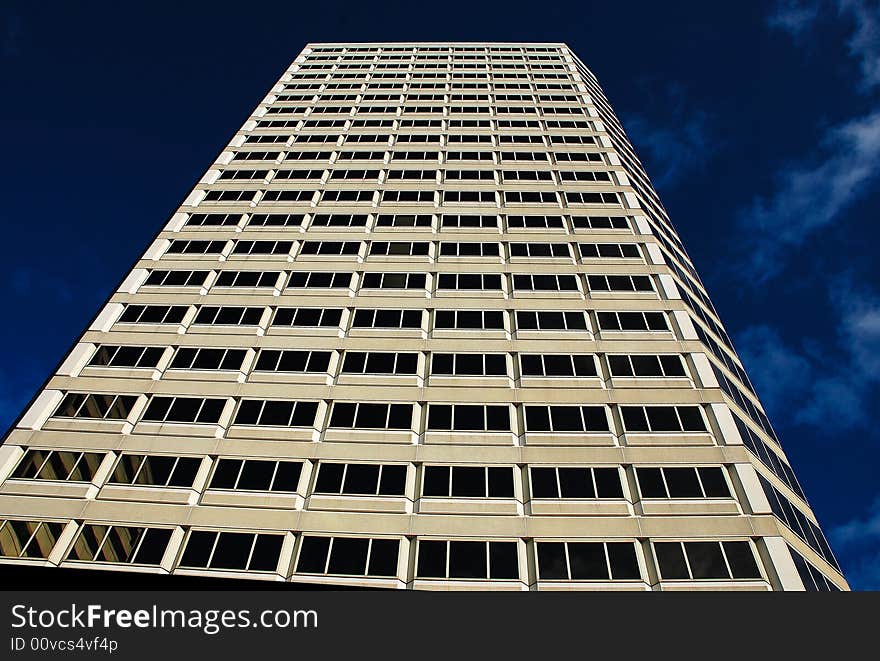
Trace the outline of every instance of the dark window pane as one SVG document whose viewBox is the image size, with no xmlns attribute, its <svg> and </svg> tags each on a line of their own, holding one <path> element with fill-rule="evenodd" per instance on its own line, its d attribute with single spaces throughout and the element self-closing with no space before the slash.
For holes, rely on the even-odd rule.
<svg viewBox="0 0 880 661">
<path fill-rule="evenodd" d="M 328 463 L 322 462 L 319 467 L 318 475 L 315 486 L 315 492 L 320 493 L 341 493 L 342 489 L 342 485 L 343 473 L 345 465 L 338 463 Z"/>
<path fill-rule="evenodd" d="M 681 420 L 683 431 L 706 431 L 705 423 L 700 412 L 700 407 L 696 406 L 679 406 L 677 409 Z"/>
<path fill-rule="evenodd" d="M 434 578 L 446 578 L 446 548 L 447 544 L 445 541 L 425 540 L 418 541 L 418 570 L 417 574 L 419 577 Z"/>
<path fill-rule="evenodd" d="M 489 551 L 490 578 L 495 579 L 517 579 L 519 575 L 517 547 L 516 542 L 489 542 Z"/>
<path fill-rule="evenodd" d="M 353 575 L 364 575 L 366 571 L 367 555 L 369 540 L 360 538 L 350 538 L 336 537 L 333 541 L 328 569 L 328 573 L 332 574 Z"/>
<path fill-rule="evenodd" d="M 379 490 L 379 495 L 398 496 L 405 494 L 406 478 L 406 465 L 385 465 L 382 469 Z"/>
<path fill-rule="evenodd" d="M 662 472 L 660 468 L 637 468 L 637 474 L 640 492 L 643 498 L 666 498 L 667 496 L 663 481 Z"/>
<path fill-rule="evenodd" d="M 532 497 L 537 498 L 558 498 L 559 496 L 556 480 L 556 469 L 544 467 L 533 467 L 530 469 L 531 481 L 531 487 Z"/>
<path fill-rule="evenodd" d="M 279 535 L 259 534 L 252 552 L 249 569 L 255 571 L 274 571 L 277 567 L 283 540 L 283 536 Z"/>
<path fill-rule="evenodd" d="M 278 465 L 272 487 L 272 491 L 293 492 L 297 490 L 302 468 L 302 464 L 298 462 L 288 461 L 280 461 Z"/>
<path fill-rule="evenodd" d="M 486 547 L 485 542 L 457 541 L 450 541 L 450 551 L 449 572 L 450 578 L 487 578 Z"/>
<path fill-rule="evenodd" d="M 733 578 L 738 579 L 760 578 L 760 572 L 755 559 L 754 555 L 748 542 L 744 541 L 736 542 L 722 542 L 727 559 L 731 569 Z"/>
<path fill-rule="evenodd" d="M 595 498 L 596 494 L 593 486 L 591 470 L 587 468 L 575 468 L 563 467 L 558 469 L 562 498 Z"/>
<path fill-rule="evenodd" d="M 508 467 L 488 467 L 488 493 L 489 497 L 502 498 L 510 498 L 514 497 L 514 485 L 513 470 Z"/>
<path fill-rule="evenodd" d="M 172 533 L 172 529 L 147 529 L 145 533 L 133 562 L 139 564 L 159 565 L 161 561 Z"/>
<path fill-rule="evenodd" d="M 684 555 L 679 542 L 657 542 L 653 544 L 662 580 L 689 579 L 687 567 L 685 562 Z"/>
<path fill-rule="evenodd" d="M 729 577 L 720 546 L 718 542 L 685 542 L 684 545 L 694 579 L 720 579 Z"/>
<path fill-rule="evenodd" d="M 362 495 L 372 495 L 377 494 L 380 468 L 379 465 L 361 464 L 349 464 L 345 477 L 343 492 L 346 493 Z"/>
<path fill-rule="evenodd" d="M 238 489 L 260 491 L 269 490 L 275 465 L 274 461 L 247 460 L 244 465 L 238 484 Z"/>
<path fill-rule="evenodd" d="M 250 533 L 221 533 L 218 540 L 211 562 L 211 568 L 230 569 L 246 569 L 250 552 L 254 539 L 254 535 Z"/>
<path fill-rule="evenodd" d="M 537 542 L 537 550 L 539 570 L 539 575 L 542 580 L 564 580 L 568 579 L 568 574 L 565 557 L 565 544 L 554 542 Z"/>
<path fill-rule="evenodd" d="M 706 496 L 711 498 L 722 497 L 728 497 L 731 495 L 725 478 L 723 469 L 719 467 L 702 467 L 698 469 L 700 477 Z"/>
<path fill-rule="evenodd" d="M 669 494 L 671 498 L 701 498 L 702 494 L 695 469 L 688 467 L 672 467 L 664 469 Z"/>
<path fill-rule="evenodd" d="M 623 491 L 619 473 L 617 468 L 594 468 L 593 470 L 597 491 L 598 498 L 623 498 Z"/>
<path fill-rule="evenodd" d="M 235 488 L 235 484 L 242 461 L 234 459 L 220 459 L 217 464 L 209 488 L 227 489 L 231 489 Z"/>
<path fill-rule="evenodd" d="M 459 466 L 453 467 L 452 474 L 452 497 L 486 497 L 485 470 L 481 467 L 474 467 Z"/>
<path fill-rule="evenodd" d="M 666 406 L 646 406 L 645 410 L 652 432 L 667 432 L 680 430 L 679 422 L 675 414 L 675 408 Z"/>
<path fill-rule="evenodd" d="M 423 496 L 449 497 L 450 493 L 450 475 L 451 467 L 447 466 L 426 466 L 424 469 L 423 486 Z"/>
<path fill-rule="evenodd" d="M 217 533 L 213 531 L 192 531 L 189 537 L 187 545 L 181 560 L 181 566 L 190 567 L 207 567 L 209 558 Z"/>
<path fill-rule="evenodd" d="M 611 568 L 611 578 L 617 580 L 640 579 L 641 575 L 637 560 L 635 547 L 633 543 L 627 542 L 610 542 L 606 544 Z"/>
<path fill-rule="evenodd" d="M 296 571 L 307 573 L 324 573 L 327 556 L 330 544 L 330 538 L 324 537 L 317 537 L 305 536 L 302 540 Z"/>
<path fill-rule="evenodd" d="M 371 543 L 369 565 L 367 573 L 372 576 L 387 576 L 392 577 L 397 574 L 397 570 L 399 546 L 399 541 L 390 539 L 373 539 Z"/>
<path fill-rule="evenodd" d="M 568 542 L 569 562 L 572 580 L 605 580 L 609 579 L 604 548 L 604 544 L 597 542 Z"/>
</svg>

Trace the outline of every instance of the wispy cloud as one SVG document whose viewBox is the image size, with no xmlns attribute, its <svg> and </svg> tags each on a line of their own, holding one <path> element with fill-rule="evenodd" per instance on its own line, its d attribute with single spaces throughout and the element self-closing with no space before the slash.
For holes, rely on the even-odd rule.
<svg viewBox="0 0 880 661">
<path fill-rule="evenodd" d="M 793 342 L 786 341 L 776 329 L 765 325 L 753 326 L 736 336 L 739 352 L 771 416 L 790 425 L 803 425 L 824 429 L 832 418 L 841 429 L 866 429 L 874 425 L 873 402 L 880 379 L 880 296 L 857 287 L 850 278 L 839 278 L 832 282 L 829 293 L 836 315 L 841 321 L 832 343 L 819 344 L 809 339 Z"/>
<path fill-rule="evenodd" d="M 773 12 L 768 19 L 768 24 L 772 27 L 784 30 L 795 36 L 802 34 L 811 27 L 819 13 L 820 5 L 819 1 L 807 2 L 800 2 L 796 0 L 787 0 L 779 2 Z"/>
<path fill-rule="evenodd" d="M 863 590 L 880 590 L 880 551 L 877 546 L 880 542 L 880 498 L 877 498 L 867 509 L 865 513 L 830 529 L 829 537 L 838 551 L 854 556 L 854 560 L 847 568 L 847 576 L 851 585 Z"/>
<path fill-rule="evenodd" d="M 763 283 L 779 273 L 786 265 L 785 257 L 806 241 L 816 232 L 839 218 L 843 213 L 871 190 L 870 184 L 880 176 L 880 110 L 865 116 L 856 118 L 828 130 L 822 142 L 823 153 L 815 159 L 786 166 L 777 174 L 777 188 L 771 196 L 757 198 L 739 213 L 738 222 L 749 234 L 749 258 L 756 283 Z"/>
<path fill-rule="evenodd" d="M 880 176 L 880 106 L 876 105 L 872 110 L 825 129 L 818 138 L 819 150 L 785 164 L 777 174 L 775 191 L 770 195 L 756 198 L 739 212 L 737 219 L 747 237 L 747 264 L 756 285 L 763 285 L 786 268 L 788 256 L 823 228 L 840 219 L 847 210 L 871 190 L 871 186 Z M 867 0 L 834 0 L 826 3 L 786 0 L 778 3 L 767 24 L 797 37 L 809 34 L 823 17 L 847 20 L 852 31 L 847 43 L 849 55 L 860 62 L 859 89 L 870 93 L 880 82 L 880 7 Z"/>
<path fill-rule="evenodd" d="M 708 114 L 702 110 L 691 108 L 685 89 L 679 84 L 667 85 L 659 92 L 647 92 L 661 96 L 653 105 L 657 113 L 650 118 L 641 114 L 630 114 L 623 117 L 622 123 L 640 153 L 653 182 L 658 188 L 667 189 L 678 184 L 688 174 L 701 168 L 712 155 L 718 152 L 719 140 L 712 135 Z M 642 85 L 648 88 L 654 87 L 649 81 L 642 81 Z"/>
</svg>

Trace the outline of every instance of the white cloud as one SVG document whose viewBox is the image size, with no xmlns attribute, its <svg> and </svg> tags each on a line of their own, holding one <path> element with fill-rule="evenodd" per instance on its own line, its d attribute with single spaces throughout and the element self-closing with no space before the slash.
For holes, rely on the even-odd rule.
<svg viewBox="0 0 880 661">
<path fill-rule="evenodd" d="M 849 16 L 854 23 L 853 35 L 848 42 L 848 46 L 850 54 L 860 60 L 863 84 L 867 89 L 880 84 L 880 6 L 875 2 L 871 3 L 867 0 L 838 0 L 836 4 L 840 14 Z"/>
<path fill-rule="evenodd" d="M 869 191 L 869 184 L 880 176 L 880 110 L 865 116 L 853 119 L 828 131 L 823 141 L 824 155 L 817 161 L 792 164 L 779 172 L 777 190 L 770 196 L 757 198 L 739 214 L 739 224 L 750 233 L 750 260 L 756 283 L 763 283 L 779 273 L 785 266 L 785 256 L 802 244 L 817 231 L 833 222 Z"/>
<path fill-rule="evenodd" d="M 772 27 L 782 29 L 794 35 L 800 35 L 810 28 L 818 16 L 820 6 L 818 2 L 800 2 L 796 0 L 786 0 L 782 2 L 778 2 L 775 10 L 768 20 L 768 24 Z"/>
<path fill-rule="evenodd" d="M 641 84 L 646 87 L 645 94 L 661 97 L 653 106 L 658 112 L 653 115 L 653 119 L 641 114 L 630 114 L 621 119 L 625 129 L 641 155 L 653 183 L 661 189 L 676 185 L 687 174 L 702 167 L 711 156 L 717 154 L 720 140 L 710 134 L 709 117 L 703 110 L 690 108 L 685 89 L 679 84 L 665 82 L 658 92 L 655 82 L 642 80 Z M 656 120 L 658 114 L 666 116 L 661 122 Z"/>
<path fill-rule="evenodd" d="M 880 541 L 880 497 L 872 503 L 866 516 L 857 517 L 843 524 L 833 527 L 829 534 L 836 545 L 842 548 L 858 544 L 875 539 Z"/>
<path fill-rule="evenodd" d="M 869 428 L 873 423 L 873 402 L 880 379 L 880 297 L 855 285 L 849 277 L 834 279 L 829 288 L 828 295 L 836 317 L 841 319 L 834 341 L 823 345 L 812 343 L 809 339 L 796 343 L 787 342 L 776 329 L 765 325 L 753 326 L 737 335 L 737 348 L 771 418 L 784 424 L 812 426 L 821 429 L 826 428 L 830 419 L 841 429 Z"/>
</svg>

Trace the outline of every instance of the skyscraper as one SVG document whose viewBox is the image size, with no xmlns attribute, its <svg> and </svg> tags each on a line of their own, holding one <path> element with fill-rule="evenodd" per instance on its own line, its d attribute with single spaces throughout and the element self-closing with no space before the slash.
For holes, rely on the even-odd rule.
<svg viewBox="0 0 880 661">
<path fill-rule="evenodd" d="M 595 77 L 563 43 L 309 44 L 260 103 L 171 217 L 10 431 L 0 451 L 0 562 L 82 569 L 415 589 L 683 589 L 834 590 L 848 587 L 701 281 Z"/>
</svg>

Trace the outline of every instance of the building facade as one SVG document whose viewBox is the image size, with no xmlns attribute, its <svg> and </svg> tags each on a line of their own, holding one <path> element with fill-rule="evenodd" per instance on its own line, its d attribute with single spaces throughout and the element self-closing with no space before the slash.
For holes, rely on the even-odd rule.
<svg viewBox="0 0 880 661">
<path fill-rule="evenodd" d="M 0 563 L 334 585 L 421 589 L 830 590 L 848 587 L 699 277 L 595 77 L 564 44 L 395 43 L 391 44 L 311 44 L 302 51 L 197 183 L 10 431 L 0 451 Z"/>
</svg>

